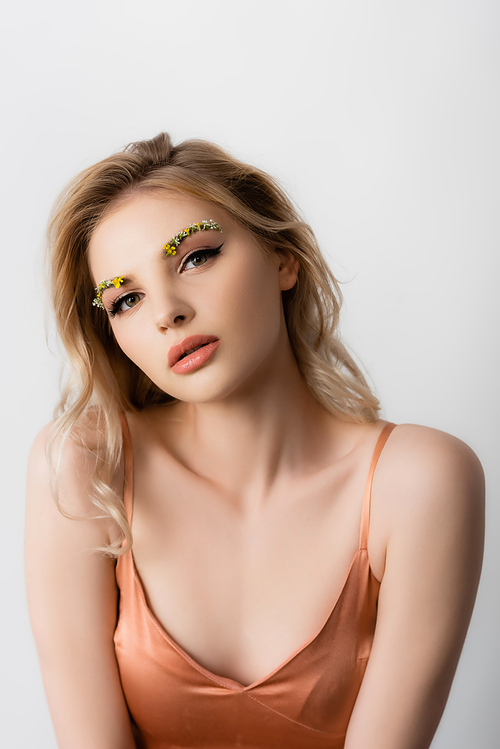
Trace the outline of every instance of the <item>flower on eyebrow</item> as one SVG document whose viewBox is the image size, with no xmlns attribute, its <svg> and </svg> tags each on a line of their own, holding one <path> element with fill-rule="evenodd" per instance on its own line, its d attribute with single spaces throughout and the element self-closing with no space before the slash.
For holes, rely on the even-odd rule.
<svg viewBox="0 0 500 749">
<path fill-rule="evenodd" d="M 104 290 L 113 286 L 118 289 L 124 281 L 124 277 L 116 277 L 110 280 L 104 280 L 99 283 L 97 287 L 95 287 L 96 298 L 93 299 L 92 304 L 94 306 L 104 309 L 104 306 L 102 302 L 102 294 Z"/>
<path fill-rule="evenodd" d="M 209 220 L 205 220 L 198 222 L 192 224 L 185 229 L 177 233 L 170 241 L 171 242 L 165 244 L 163 248 L 165 251 L 167 256 L 172 256 L 176 254 L 179 245 L 183 239 L 198 231 L 211 230 L 215 230 L 221 232 L 223 231 L 218 223 L 217 223 L 211 219 Z"/>
</svg>

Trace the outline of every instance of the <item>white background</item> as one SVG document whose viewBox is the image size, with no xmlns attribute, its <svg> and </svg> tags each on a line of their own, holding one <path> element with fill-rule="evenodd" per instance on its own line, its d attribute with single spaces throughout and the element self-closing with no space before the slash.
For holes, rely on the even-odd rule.
<svg viewBox="0 0 500 749">
<path fill-rule="evenodd" d="M 59 364 L 45 344 L 41 261 L 47 216 L 58 191 L 78 171 L 132 141 L 150 137 L 165 128 L 177 141 L 193 136 L 214 140 L 241 158 L 264 168 L 283 182 L 313 226 L 337 276 L 345 283 L 344 336 L 368 370 L 390 421 L 425 423 L 465 439 L 481 457 L 488 479 L 488 533 L 483 578 L 471 627 L 450 700 L 432 749 L 497 749 L 500 744 L 500 621 L 498 571 L 500 561 L 498 353 L 499 301 L 499 159 L 500 7 L 494 0 L 343 0 L 259 0 L 97 1 L 76 2 L 4 0 L 0 49 L 2 114 L 1 247 L 4 276 L 2 314 L 2 474 L 5 478 L 0 510 L 2 603 L 0 620 L 1 666 L 1 744 L 10 748 L 55 749 L 24 600 L 22 550 L 24 477 L 27 452 L 34 435 L 49 418 L 57 396 Z"/>
</svg>

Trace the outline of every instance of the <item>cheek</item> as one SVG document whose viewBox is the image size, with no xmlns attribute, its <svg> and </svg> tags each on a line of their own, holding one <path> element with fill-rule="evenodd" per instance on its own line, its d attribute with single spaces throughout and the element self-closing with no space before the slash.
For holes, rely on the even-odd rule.
<svg viewBox="0 0 500 749">
<path fill-rule="evenodd" d="M 268 263 L 263 260 L 255 265 L 249 266 L 247 262 L 234 281 L 234 275 L 230 283 L 225 284 L 224 293 L 217 298 L 217 305 L 221 316 L 229 328 L 233 328 L 242 346 L 256 339 L 263 345 L 267 339 L 274 339 L 279 329 L 281 310 L 281 293 L 276 272 Z"/>
<path fill-rule="evenodd" d="M 119 325 L 114 328 L 115 337 L 118 345 L 125 355 L 143 371 L 147 368 L 147 363 L 145 353 L 148 347 L 145 340 L 144 331 L 134 330 L 134 326 L 130 324 L 132 322 L 128 320 L 126 325 Z"/>
</svg>

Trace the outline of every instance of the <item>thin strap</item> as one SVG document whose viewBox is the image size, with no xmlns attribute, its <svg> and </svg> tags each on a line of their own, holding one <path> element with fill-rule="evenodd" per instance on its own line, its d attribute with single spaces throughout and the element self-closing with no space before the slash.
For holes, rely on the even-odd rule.
<svg viewBox="0 0 500 749">
<path fill-rule="evenodd" d="M 364 495 L 361 518 L 360 541 L 360 549 L 367 549 L 370 521 L 371 495 L 373 479 L 376 467 L 381 453 L 386 443 L 389 436 L 395 427 L 395 423 L 387 423 L 382 430 L 377 441 L 372 458 L 370 466 Z"/>
<path fill-rule="evenodd" d="M 124 463 L 124 503 L 130 527 L 132 523 L 133 505 L 133 453 L 131 437 L 127 419 L 124 412 L 121 412 L 121 416 L 123 439 Z"/>
</svg>

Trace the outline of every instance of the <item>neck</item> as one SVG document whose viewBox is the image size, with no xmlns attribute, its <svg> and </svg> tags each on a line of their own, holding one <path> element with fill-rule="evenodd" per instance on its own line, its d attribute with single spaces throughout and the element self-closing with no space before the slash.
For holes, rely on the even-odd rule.
<svg viewBox="0 0 500 749">
<path fill-rule="evenodd" d="M 331 454 L 332 436 L 337 420 L 312 396 L 301 374 L 289 343 L 271 365 L 236 392 L 220 401 L 198 404 L 178 403 L 182 426 L 180 435 L 184 462 L 191 469 L 243 504 L 249 509 L 261 506 L 275 488 L 286 486 L 297 476 L 320 469 Z"/>
</svg>

